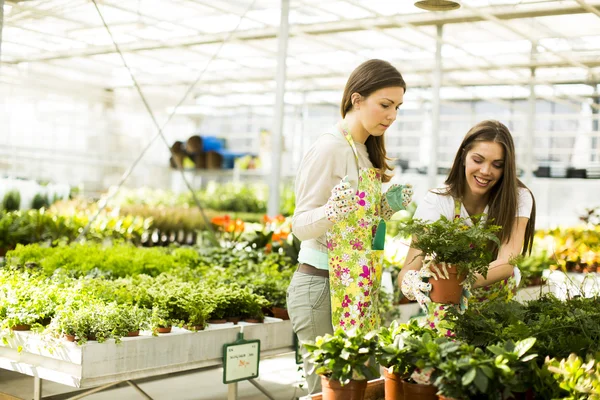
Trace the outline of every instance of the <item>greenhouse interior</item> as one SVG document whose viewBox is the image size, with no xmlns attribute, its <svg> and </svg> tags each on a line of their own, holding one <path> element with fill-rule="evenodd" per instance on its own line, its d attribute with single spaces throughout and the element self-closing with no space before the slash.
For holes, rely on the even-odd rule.
<svg viewBox="0 0 600 400">
<path fill-rule="evenodd" d="M 180 399 L 191 400 L 600 399 L 600 4 L 600 0 L 0 0 L 0 399 Z"/>
</svg>

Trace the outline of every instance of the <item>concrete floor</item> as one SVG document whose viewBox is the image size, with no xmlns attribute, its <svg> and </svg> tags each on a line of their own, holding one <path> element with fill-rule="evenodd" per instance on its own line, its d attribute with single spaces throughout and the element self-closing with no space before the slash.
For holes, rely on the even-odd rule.
<svg viewBox="0 0 600 400">
<path fill-rule="evenodd" d="M 168 376 L 160 379 L 136 381 L 142 390 L 155 400 L 161 399 L 186 400 L 228 400 L 228 387 L 222 383 L 223 368 L 214 368 L 191 373 Z M 293 400 L 306 395 L 306 391 L 298 387 L 304 382 L 295 362 L 294 353 L 287 354 L 262 360 L 260 365 L 258 383 L 263 387 L 277 400 Z M 29 400 L 33 398 L 33 378 L 14 372 L 0 369 L 0 400 L 8 400 L 12 397 L 3 397 L 2 393 L 22 399 Z M 144 398 L 135 389 L 129 386 L 124 386 L 93 394 L 84 398 L 91 400 L 135 400 Z M 269 399 L 246 380 L 238 384 L 238 400 L 264 400 Z M 43 381 L 43 397 L 53 396 L 78 389 L 48 381 Z M 60 395 L 61 400 L 66 398 Z"/>
</svg>

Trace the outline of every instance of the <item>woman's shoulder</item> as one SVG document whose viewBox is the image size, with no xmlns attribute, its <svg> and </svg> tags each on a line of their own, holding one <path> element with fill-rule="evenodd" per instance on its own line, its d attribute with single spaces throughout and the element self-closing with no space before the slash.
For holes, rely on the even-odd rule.
<svg viewBox="0 0 600 400">
<path fill-rule="evenodd" d="M 438 187 L 440 188 L 431 189 L 427 192 L 425 198 L 426 200 L 435 201 L 439 203 L 453 203 L 453 197 L 449 193 L 447 187 Z"/>
<path fill-rule="evenodd" d="M 531 192 L 528 188 L 524 187 L 518 187 L 518 202 L 517 217 L 529 217 L 531 213 L 533 206 L 533 196 Z"/>
<path fill-rule="evenodd" d="M 447 188 L 443 187 L 441 188 L 432 189 L 428 191 L 423 199 L 418 205 L 414 218 L 422 219 L 432 221 L 438 220 L 442 215 L 451 218 L 453 214 L 453 206 L 454 202 L 452 196 L 447 193 Z"/>
<path fill-rule="evenodd" d="M 526 187 L 518 187 L 518 190 L 517 195 L 519 200 L 524 199 L 531 199 L 533 196 L 530 190 Z"/>
<path fill-rule="evenodd" d="M 330 156 L 333 154 L 339 154 L 352 153 L 352 149 L 347 143 L 345 139 L 340 135 L 335 132 L 327 132 L 320 135 L 310 148 L 309 152 L 319 155 Z"/>
</svg>

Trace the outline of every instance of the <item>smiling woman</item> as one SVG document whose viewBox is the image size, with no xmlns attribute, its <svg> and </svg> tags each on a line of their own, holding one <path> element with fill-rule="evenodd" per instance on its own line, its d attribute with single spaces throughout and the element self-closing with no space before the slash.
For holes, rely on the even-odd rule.
<svg viewBox="0 0 600 400">
<path fill-rule="evenodd" d="M 479 123 L 468 131 L 458 150 L 444 188 L 432 189 L 422 201 L 414 214 L 414 218 L 433 222 L 444 216 L 448 219 L 464 218 L 467 224 L 492 223 L 502 227 L 498 234 L 499 244 L 489 243 L 495 259 L 489 266 L 487 276 L 479 276 L 473 286 L 471 306 L 482 304 L 493 298 L 512 298 L 520 279 L 519 269 L 513 265 L 516 257 L 531 251 L 535 222 L 535 202 L 531 191 L 517 178 L 514 142 L 508 128 L 498 121 L 487 120 Z M 433 304 L 427 294 L 431 289 L 430 283 L 423 283 L 422 278 L 441 278 L 429 270 L 418 250 L 411 248 L 406 257 L 407 262 L 398 276 L 402 291 L 407 298 L 418 301 L 427 311 L 433 328 L 443 318 L 445 306 Z M 462 307 L 464 309 L 471 294 L 470 287 L 464 287 Z M 475 216 L 483 214 L 483 220 L 479 221 Z M 418 243 L 419 237 L 413 237 Z"/>
</svg>

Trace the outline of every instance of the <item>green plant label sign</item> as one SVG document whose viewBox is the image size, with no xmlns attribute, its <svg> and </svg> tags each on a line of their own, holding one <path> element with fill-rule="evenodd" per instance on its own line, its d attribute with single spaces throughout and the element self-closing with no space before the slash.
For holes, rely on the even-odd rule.
<svg viewBox="0 0 600 400">
<path fill-rule="evenodd" d="M 260 344 L 260 340 L 253 340 L 249 341 L 239 340 L 231 344 L 225 344 L 223 354 L 223 383 L 226 384 L 259 377 Z"/>
</svg>

